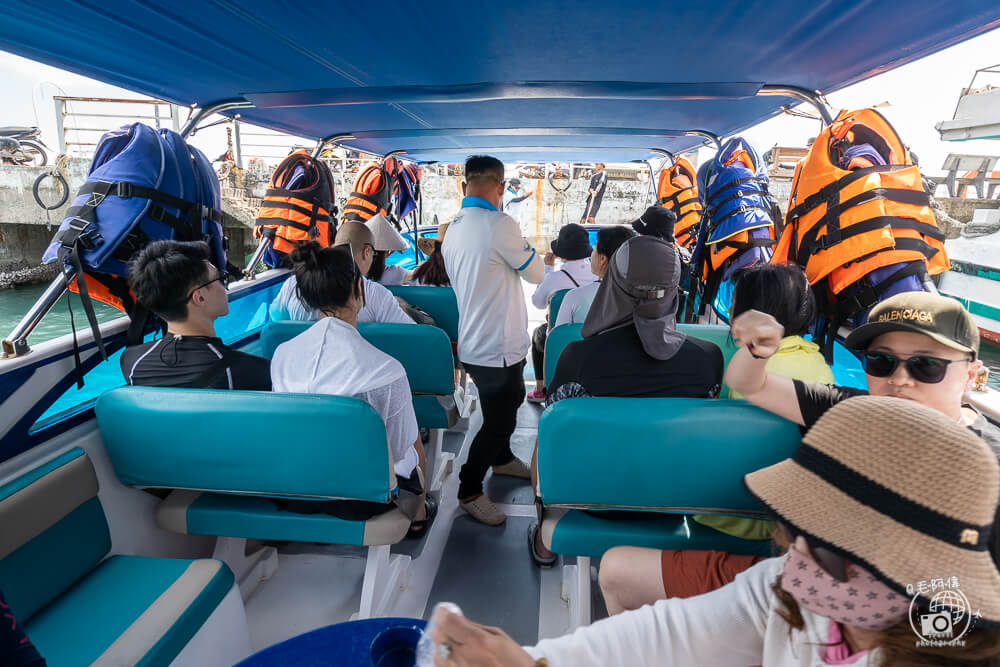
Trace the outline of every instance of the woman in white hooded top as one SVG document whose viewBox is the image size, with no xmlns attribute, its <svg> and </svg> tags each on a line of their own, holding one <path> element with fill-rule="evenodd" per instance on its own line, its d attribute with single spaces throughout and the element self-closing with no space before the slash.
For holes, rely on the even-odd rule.
<svg viewBox="0 0 1000 667">
<path fill-rule="evenodd" d="M 295 249 L 290 255 L 297 282 L 298 296 L 306 305 L 322 314 L 322 318 L 300 335 L 277 347 L 271 363 L 273 391 L 297 393 L 328 394 L 361 398 L 372 406 L 384 420 L 395 472 L 401 492 L 396 504 L 413 519 L 410 534 L 413 538 L 426 532 L 428 511 L 433 519 L 433 502 L 424 494 L 425 457 L 413 407 L 410 388 L 403 365 L 366 341 L 357 330 L 357 316 L 365 301 L 361 274 L 347 245 L 324 249 L 315 241 Z M 425 502 L 417 504 L 416 496 Z"/>
<path fill-rule="evenodd" d="M 442 667 L 490 666 L 495 667 L 729 667 L 741 665 L 772 667 L 821 667 L 832 664 L 859 667 L 995 667 L 1000 655 L 1000 575 L 987 547 L 1000 487 L 1000 469 L 990 448 L 968 429 L 939 412 L 910 400 L 862 395 L 838 403 L 816 422 L 793 457 L 744 476 L 746 488 L 778 518 L 780 543 L 789 546 L 786 555 L 761 561 L 718 590 L 694 597 L 664 600 L 596 622 L 565 636 L 543 640 L 533 647 L 521 648 L 500 629 L 483 626 L 440 608 L 434 615 L 435 666 Z"/>
</svg>

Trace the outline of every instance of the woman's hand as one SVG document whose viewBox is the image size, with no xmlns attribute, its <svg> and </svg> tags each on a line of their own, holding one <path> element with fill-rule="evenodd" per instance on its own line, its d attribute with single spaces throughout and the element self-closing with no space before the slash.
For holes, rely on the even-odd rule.
<svg viewBox="0 0 1000 667">
<path fill-rule="evenodd" d="M 752 356 L 759 359 L 769 358 L 777 351 L 784 334 L 783 326 L 771 315 L 755 310 L 750 310 L 741 314 L 731 322 L 731 336 L 741 345 L 745 345 Z"/>
<path fill-rule="evenodd" d="M 556 258 L 556 255 L 550 251 L 543 256 L 543 263 L 548 266 L 554 266 Z"/>
<path fill-rule="evenodd" d="M 450 647 L 450 656 L 448 650 L 435 652 L 435 667 L 533 667 L 535 663 L 534 659 L 503 631 L 498 628 L 479 625 L 458 614 L 454 614 L 444 609 L 439 609 L 435 615 L 435 628 L 431 638 L 438 647 Z"/>
</svg>

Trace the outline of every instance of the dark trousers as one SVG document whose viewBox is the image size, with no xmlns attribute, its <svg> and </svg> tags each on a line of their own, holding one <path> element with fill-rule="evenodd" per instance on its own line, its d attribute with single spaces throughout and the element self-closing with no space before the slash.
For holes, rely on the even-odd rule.
<svg viewBox="0 0 1000 667">
<path fill-rule="evenodd" d="M 535 379 L 540 381 L 545 380 L 544 375 L 544 355 L 545 345 L 547 338 L 548 325 L 544 323 L 534 330 L 532 337 L 532 346 L 531 353 L 535 377 Z"/>
<path fill-rule="evenodd" d="M 525 360 L 506 367 L 489 367 L 462 363 L 464 367 L 475 383 L 478 391 L 479 403 L 483 418 L 483 424 L 471 444 L 468 457 L 459 474 L 460 483 L 458 496 L 461 500 L 481 493 L 483 479 L 491 466 L 509 463 L 514 457 L 510 444 L 510 439 L 515 429 L 517 411 L 526 396 L 523 375 Z"/>
</svg>

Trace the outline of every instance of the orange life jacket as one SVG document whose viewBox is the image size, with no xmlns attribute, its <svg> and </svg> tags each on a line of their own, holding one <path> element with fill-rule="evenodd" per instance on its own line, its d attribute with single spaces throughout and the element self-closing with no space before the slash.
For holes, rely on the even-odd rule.
<svg viewBox="0 0 1000 667">
<path fill-rule="evenodd" d="M 126 279 L 121 277 L 104 274 L 92 273 L 86 270 L 83 275 L 86 285 L 89 298 L 102 302 L 124 313 L 130 313 L 136 302 Z M 79 293 L 79 288 L 76 279 L 69 283 L 68 288 L 70 292 Z"/>
<path fill-rule="evenodd" d="M 803 268 L 813 286 L 826 278 L 829 291 L 836 295 L 877 269 L 903 262 L 922 261 L 929 276 L 941 273 L 950 267 L 943 243 L 945 237 L 938 229 L 918 167 L 914 165 L 905 146 L 887 120 L 873 108 L 841 112 L 833 123 L 820 132 L 806 157 L 796 167 L 784 228 L 771 263 L 794 262 Z M 851 146 L 868 143 L 886 160 L 886 166 L 868 166 L 871 162 L 852 163 L 848 169 L 839 168 L 837 156 Z"/>
<path fill-rule="evenodd" d="M 392 194 L 396 171 L 399 163 L 395 158 L 390 157 L 385 160 L 383 164 L 370 164 L 361 170 L 355 182 L 354 187 L 344 206 L 344 219 L 349 221 L 365 222 L 379 213 L 389 219 Z"/>
<path fill-rule="evenodd" d="M 673 165 L 661 171 L 657 190 L 658 204 L 671 211 L 677 216 L 674 232 L 676 242 L 683 247 L 691 248 L 697 240 L 698 224 L 701 218 L 703 206 L 700 200 L 696 182 L 696 172 L 688 160 L 682 157 L 675 160 Z"/>
<path fill-rule="evenodd" d="M 326 248 L 333 244 L 336 227 L 336 213 L 334 189 L 332 176 L 326 164 L 315 159 L 304 150 L 298 150 L 286 157 L 275 170 L 269 182 L 269 187 L 257 217 L 256 224 L 271 241 L 273 250 L 282 253 L 290 253 L 299 242 L 315 240 Z M 300 167 L 305 170 L 304 174 L 291 183 L 296 171 Z"/>
</svg>

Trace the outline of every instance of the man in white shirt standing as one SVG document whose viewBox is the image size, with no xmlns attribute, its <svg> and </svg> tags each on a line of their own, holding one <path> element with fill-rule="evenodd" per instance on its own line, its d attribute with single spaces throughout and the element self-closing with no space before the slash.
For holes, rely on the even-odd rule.
<svg viewBox="0 0 1000 667">
<path fill-rule="evenodd" d="M 516 427 L 516 413 L 525 396 L 523 370 L 529 346 L 527 313 L 520 278 L 537 285 L 544 277 L 543 260 L 522 236 L 517 221 L 499 210 L 504 190 L 504 165 L 492 156 L 472 156 L 465 162 L 462 209 L 450 225 L 442 250 L 458 303 L 459 314 L 458 357 L 476 385 L 484 423 L 472 442 L 467 460 L 460 472 L 459 500 L 462 508 L 476 519 L 489 525 L 500 525 L 507 517 L 482 491 L 483 478 L 492 466 L 494 473 L 530 479 L 530 471 L 525 463 L 515 457 L 510 447 L 510 439 Z"/>
<path fill-rule="evenodd" d="M 384 286 L 366 277 L 363 279 L 364 293 L 364 302 L 357 318 L 359 322 L 372 322 L 414 324 L 413 320 L 404 312 L 395 296 Z M 334 245 L 350 245 L 356 264 L 364 275 L 371 267 L 374 257 L 374 237 L 372 232 L 363 222 L 349 221 L 342 224 L 336 234 Z M 292 274 L 285 281 L 277 296 L 270 306 L 270 316 L 272 320 L 284 320 L 317 321 L 323 317 L 321 313 L 308 307 L 298 296 L 296 278 Z"/>
</svg>

